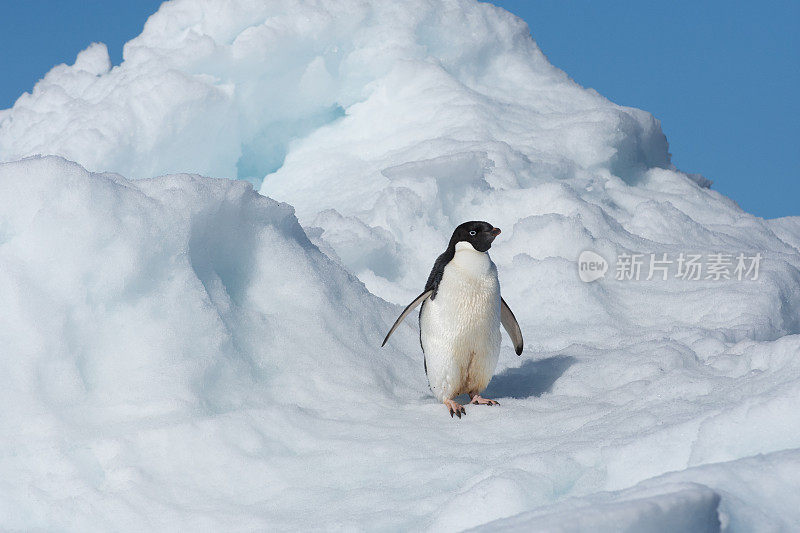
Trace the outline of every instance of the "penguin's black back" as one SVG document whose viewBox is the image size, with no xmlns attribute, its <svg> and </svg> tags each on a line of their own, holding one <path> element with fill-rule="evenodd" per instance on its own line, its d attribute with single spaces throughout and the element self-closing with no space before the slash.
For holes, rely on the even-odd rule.
<svg viewBox="0 0 800 533">
<path fill-rule="evenodd" d="M 434 299 L 437 294 L 439 285 L 440 285 L 446 265 L 454 258 L 455 252 L 455 246 L 449 246 L 446 251 L 437 258 L 426 282 L 425 291 L 429 290 L 433 290 L 430 299 Z"/>
<path fill-rule="evenodd" d="M 455 252 L 455 247 L 453 243 L 437 258 L 426 282 L 425 291 L 431 290 L 433 291 L 429 299 L 433 300 L 437 294 L 439 285 L 441 282 L 446 265 L 454 258 Z M 427 375 L 427 362 L 424 356 L 425 350 L 422 340 L 422 329 L 420 326 L 420 343 L 423 353 L 423 360 L 426 377 Z M 421 316 L 427 300 L 421 304 L 419 315 L 419 320 L 421 320 Z"/>
</svg>

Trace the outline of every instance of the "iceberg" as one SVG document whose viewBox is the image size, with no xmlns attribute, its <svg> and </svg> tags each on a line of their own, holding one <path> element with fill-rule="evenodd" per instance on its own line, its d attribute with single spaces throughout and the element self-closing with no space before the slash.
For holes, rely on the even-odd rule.
<svg viewBox="0 0 800 533">
<path fill-rule="evenodd" d="M 548 63 L 523 21 L 495 6 L 470 0 L 170 0 L 149 18 L 141 34 L 125 45 L 122 64 L 112 66 L 103 43 L 93 43 L 70 65 L 57 65 L 0 117 L 0 524 L 9 529 L 109 530 L 400 529 L 454 531 L 467 529 L 599 531 L 611 529 L 724 531 L 791 530 L 800 527 L 800 416 L 800 216 L 767 221 L 744 212 L 704 177 L 675 169 L 658 120 L 645 111 L 616 105 Z M 456 224 L 477 218 L 503 228 L 491 251 L 505 297 L 520 322 L 526 342 L 521 359 L 505 344 L 487 395 L 501 400 L 502 408 L 469 407 L 468 417 L 453 421 L 427 390 L 415 321 L 407 319 L 383 350 L 379 344 L 404 304 L 416 296 Z M 579 258 L 586 252 L 601 273 L 581 281 Z M 701 276 L 687 272 L 690 257 L 702 260 Z"/>
</svg>

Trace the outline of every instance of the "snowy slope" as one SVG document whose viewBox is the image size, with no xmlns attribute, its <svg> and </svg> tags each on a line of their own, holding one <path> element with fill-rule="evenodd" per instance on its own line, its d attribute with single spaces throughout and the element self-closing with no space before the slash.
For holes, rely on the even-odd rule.
<svg viewBox="0 0 800 533">
<path fill-rule="evenodd" d="M 0 164 L 0 196 L 3 236 L 0 252 L 0 296 L 4 302 L 0 324 L 3 435 L 0 522 L 6 528 L 107 528 L 121 521 L 132 528 L 218 525 L 249 498 L 266 499 L 285 491 L 288 479 L 309 484 L 302 471 L 314 465 L 302 457 L 324 444 L 312 436 L 346 405 L 350 417 L 403 404 L 410 388 L 423 395 L 416 358 L 393 349 L 377 352 L 373 346 L 394 311 L 309 242 L 289 207 L 258 195 L 246 182 L 181 175 L 133 182 L 113 174 L 90 174 L 78 165 L 53 156 Z M 221 514 L 207 518 L 196 514 L 205 507 Z M 232 525 L 259 523 L 250 517 Z"/>
<path fill-rule="evenodd" d="M 778 531 L 800 528 L 800 415 L 800 217 L 764 220 L 745 213 L 702 178 L 674 169 L 658 121 L 644 111 L 619 106 L 578 85 L 545 60 L 522 21 L 493 6 L 465 0 L 359 1 L 172 0 L 150 18 L 142 34 L 126 45 L 123 64 L 111 68 L 104 45 L 92 44 L 71 66 L 59 65 L 0 117 L 0 240 L 0 395 L 0 522 L 4 527 L 82 530 L 313 528 L 457 530 L 484 525 L 489 529 Z M 426 388 L 415 321 L 410 319 L 381 350 L 380 341 L 402 306 L 419 293 L 432 263 L 458 222 L 486 219 L 504 230 L 492 249 L 505 298 L 520 320 L 527 345 L 521 359 L 507 345 L 486 396 L 501 399 L 500 409 L 472 407 L 462 421 L 451 421 Z M 758 279 L 704 280 L 657 279 L 615 280 L 614 261 L 620 253 L 712 254 L 762 255 Z M 578 279 L 576 258 L 589 248 L 611 263 L 606 278 L 587 284 Z"/>
</svg>

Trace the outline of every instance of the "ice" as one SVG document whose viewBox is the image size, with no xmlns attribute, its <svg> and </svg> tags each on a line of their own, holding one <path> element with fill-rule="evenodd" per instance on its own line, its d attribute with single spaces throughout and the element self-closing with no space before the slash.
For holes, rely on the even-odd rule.
<svg viewBox="0 0 800 533">
<path fill-rule="evenodd" d="M 395 160 L 408 161 L 424 158 L 424 153 L 493 137 L 493 150 L 524 166 L 525 155 L 508 147 L 503 130 L 494 131 L 505 118 L 515 116 L 513 130 L 540 153 L 528 174 L 551 175 L 552 169 L 567 171 L 573 165 L 595 166 L 610 163 L 624 170 L 645 164 L 666 165 L 666 141 L 653 118 L 643 112 L 614 105 L 592 91 L 583 90 L 545 60 L 522 21 L 495 6 L 467 1 L 362 2 L 353 0 L 328 0 L 316 2 L 237 0 L 233 2 L 177 0 L 165 3 L 148 21 L 141 35 L 124 45 L 123 63 L 110 70 L 106 46 L 92 43 L 71 66 L 58 65 L 0 118 L 0 158 L 7 161 L 39 153 L 54 153 L 76 161 L 93 171 L 114 171 L 136 179 L 178 171 L 251 179 L 256 183 L 291 160 L 295 142 L 315 133 L 334 142 L 342 130 L 352 151 L 316 143 L 322 151 L 313 158 L 303 157 L 309 171 L 320 157 L 336 159 L 338 165 L 372 168 L 377 156 L 390 150 L 411 150 L 417 152 Z M 505 109 L 503 116 L 487 115 L 486 100 Z M 597 135 L 606 143 L 583 142 Z M 420 139 L 438 140 L 427 148 Z"/>
<path fill-rule="evenodd" d="M 668 533 L 679 531 L 702 533 L 715 533 L 720 531 L 720 522 L 718 514 L 719 495 L 701 486 L 688 488 L 678 487 L 672 492 L 641 498 L 616 500 L 608 503 L 598 496 L 591 502 L 582 502 L 564 511 L 547 514 L 532 512 L 493 522 L 471 531 L 509 531 L 556 532 L 591 531 L 599 533 L 637 532 Z"/>
<path fill-rule="evenodd" d="M 0 111 L 0 458 L 0 524 L 9 529 L 106 530 L 400 529 L 453 531 L 482 526 L 497 529 L 778 531 L 800 529 L 800 416 L 800 216 L 766 221 L 744 212 L 700 175 L 674 169 L 659 122 L 645 111 L 618 106 L 549 64 L 519 19 L 491 5 L 466 0 L 354 1 L 167 1 L 125 48 L 123 64 L 112 67 L 104 44 L 91 44 L 71 66 L 57 65 L 10 109 Z M 492 249 L 504 297 L 519 319 L 527 347 L 519 358 L 505 339 L 499 367 L 485 395 L 500 400 L 501 407 L 469 407 L 463 420 L 452 420 L 428 392 L 415 320 L 408 318 L 383 349 L 379 343 L 403 306 L 420 292 L 434 260 L 460 221 L 486 219 L 503 230 Z M 707 280 L 659 279 L 616 280 L 614 260 L 620 254 L 713 254 L 762 254 L 758 279 Z M 603 280 L 580 282 L 575 260 L 588 249 L 611 263 Z"/>
<path fill-rule="evenodd" d="M 166 507 L 210 495 L 221 477 L 252 469 L 239 493 L 268 474 L 246 458 L 263 452 L 279 465 L 313 443 L 280 428 L 283 417 L 321 419 L 326 410 L 403 398 L 414 381 L 417 360 L 392 348 L 376 352 L 373 343 L 395 312 L 309 242 L 289 207 L 258 195 L 246 182 L 181 175 L 133 182 L 112 174 L 90 174 L 78 165 L 54 156 L 0 164 L 0 210 L 3 230 L 0 263 L 2 373 L 2 523 L 9 528 L 99 528 L 134 515 L 159 527 L 168 527 Z M 265 485 L 261 498 L 277 489 L 274 481 Z M 159 512 L 147 501 L 160 493 Z M 314 371 L 321 359 L 330 371 Z M 98 506 L 107 506 L 108 515 L 100 516 Z"/>
<path fill-rule="evenodd" d="M 581 498 L 571 498 L 543 510 L 525 512 L 508 518 L 491 522 L 474 530 L 499 531 L 653 531 L 791 531 L 797 525 L 792 507 L 796 504 L 796 495 L 777 490 L 774 481 L 797 475 L 800 453 L 793 450 L 744 459 L 729 463 L 712 464 L 660 476 L 623 491 L 595 494 Z"/>
</svg>

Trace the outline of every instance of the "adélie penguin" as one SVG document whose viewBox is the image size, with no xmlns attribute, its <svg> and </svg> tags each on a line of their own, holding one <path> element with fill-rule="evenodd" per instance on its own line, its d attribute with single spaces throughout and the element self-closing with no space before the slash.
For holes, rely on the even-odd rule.
<svg viewBox="0 0 800 533">
<path fill-rule="evenodd" d="M 496 266 L 487 253 L 500 230 L 483 221 L 470 221 L 459 225 L 454 231 L 447 248 L 436 260 L 423 292 L 405 308 L 384 339 L 382 347 L 408 314 L 421 304 L 419 317 L 421 346 L 424 354 L 424 366 L 430 387 L 436 398 L 447 406 L 451 416 L 466 414 L 464 407 L 453 400 L 459 394 L 468 394 L 472 404 L 497 406 L 498 402 L 480 396 L 490 382 L 497 364 L 501 342 L 501 323 L 512 340 L 517 356 L 522 353 L 523 343 L 522 333 L 514 315 L 501 296 Z"/>
</svg>

